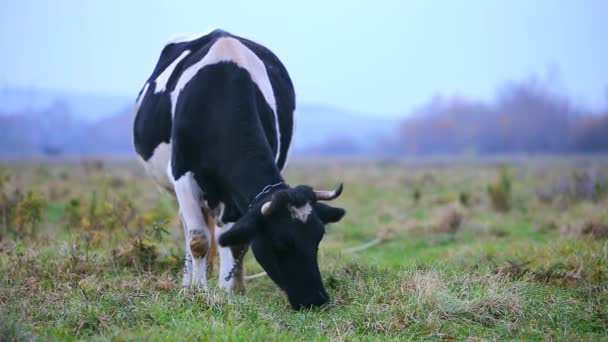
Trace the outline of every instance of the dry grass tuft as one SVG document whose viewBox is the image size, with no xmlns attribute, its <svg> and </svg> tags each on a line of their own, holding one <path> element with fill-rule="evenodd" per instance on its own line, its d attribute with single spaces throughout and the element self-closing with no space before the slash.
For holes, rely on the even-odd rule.
<svg viewBox="0 0 608 342">
<path fill-rule="evenodd" d="M 413 275 L 410 279 L 407 285 L 407 290 L 416 294 L 419 299 L 439 300 L 440 298 L 436 295 L 447 291 L 447 285 L 443 279 L 439 277 L 439 275 L 433 271 L 429 271 L 427 272 L 418 272 Z"/>
<path fill-rule="evenodd" d="M 463 214 L 454 208 L 450 208 L 441 212 L 437 223 L 432 226 L 432 231 L 436 233 L 441 233 L 454 234 L 459 231 L 463 220 Z"/>
<path fill-rule="evenodd" d="M 491 275 L 469 274 L 457 279 L 447 279 L 436 272 L 432 270 L 414 273 L 403 290 L 405 296 L 413 296 L 418 310 L 416 314 L 418 319 L 429 325 L 436 325 L 445 320 L 459 320 L 463 319 L 473 321 L 486 326 L 493 326 L 499 324 L 505 324 L 509 326 L 523 317 L 524 313 L 524 302 L 520 284 L 509 280 L 498 275 Z"/>
<path fill-rule="evenodd" d="M 522 262 L 520 263 L 509 261 L 506 264 L 497 266 L 496 269 L 496 273 L 501 276 L 507 277 L 514 280 L 518 280 L 527 279 L 541 283 L 555 283 L 563 285 L 573 285 L 581 282 L 585 277 L 585 273 L 582 267 L 569 269 L 565 269 L 565 265 L 558 263 L 550 265 L 544 269 L 540 269 L 536 270 L 529 267 L 530 262 Z"/>
<path fill-rule="evenodd" d="M 596 240 L 604 239 L 608 239 L 608 224 L 603 223 L 598 220 L 587 220 L 583 222 L 576 224 L 567 224 L 563 225 L 560 229 L 560 233 L 563 235 L 580 238 L 590 238 Z"/>
<path fill-rule="evenodd" d="M 397 238 L 399 234 L 397 230 L 398 229 L 396 229 L 392 227 L 386 227 L 380 230 L 379 230 L 377 234 L 377 238 L 383 241 L 388 241 Z"/>
</svg>

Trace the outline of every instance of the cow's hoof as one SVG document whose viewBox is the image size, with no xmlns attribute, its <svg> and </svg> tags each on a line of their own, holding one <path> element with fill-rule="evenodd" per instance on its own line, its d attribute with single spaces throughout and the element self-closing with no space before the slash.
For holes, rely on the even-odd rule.
<svg viewBox="0 0 608 342">
<path fill-rule="evenodd" d="M 224 281 L 220 281 L 219 286 L 219 288 L 227 292 L 228 293 L 234 293 L 241 294 L 245 292 L 245 288 L 244 283 L 242 280 L 238 281 L 237 280 L 233 280 L 228 282 Z"/>
</svg>

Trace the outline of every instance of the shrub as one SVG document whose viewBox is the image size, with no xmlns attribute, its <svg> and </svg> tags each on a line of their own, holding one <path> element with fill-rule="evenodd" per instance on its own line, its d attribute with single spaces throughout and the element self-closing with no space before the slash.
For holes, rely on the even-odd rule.
<svg viewBox="0 0 608 342">
<path fill-rule="evenodd" d="M 564 207 L 583 201 L 588 201 L 599 202 L 605 197 L 608 192 L 608 177 L 593 170 L 574 170 L 573 172 L 560 178 L 557 182 L 553 182 L 544 188 L 536 190 L 538 200 L 543 203 L 550 204 L 557 200 L 560 205 Z"/>
<path fill-rule="evenodd" d="M 470 203 L 470 197 L 468 193 L 464 191 L 459 193 L 459 202 L 465 207 L 469 207 Z"/>
<path fill-rule="evenodd" d="M 421 198 L 421 190 L 419 188 L 415 188 L 415 189 L 412 195 L 413 200 L 415 204 L 418 204 Z"/>
<path fill-rule="evenodd" d="M 14 225 L 15 221 L 15 216 L 18 204 L 23 200 L 23 195 L 19 189 L 14 190 L 8 194 L 4 189 L 6 182 L 0 181 L 0 222 L 3 228 L 0 232 L 0 240 L 6 238 L 10 234 L 15 236 L 17 232 Z M 4 180 L 9 180 L 8 176 Z"/>
<path fill-rule="evenodd" d="M 69 228 L 77 228 L 82 220 L 81 207 L 81 203 L 79 199 L 73 198 L 65 205 L 64 210 L 64 218 L 67 223 Z"/>
<path fill-rule="evenodd" d="M 173 259 L 172 255 L 163 256 L 160 250 L 160 244 L 170 234 L 166 227 L 164 222 L 155 221 L 147 223 L 145 219 L 138 221 L 134 230 L 128 232 L 129 237 L 129 241 L 124 245 L 122 250 L 113 252 L 114 256 L 122 265 L 130 267 L 141 268 L 145 270 L 150 270 L 154 267 L 167 262 L 172 263 L 167 259 Z"/>
<path fill-rule="evenodd" d="M 15 222 L 18 228 L 18 234 L 22 237 L 29 235 L 35 236 L 37 234 L 38 226 L 42 219 L 43 214 L 46 207 L 46 200 L 42 197 L 35 195 L 33 192 L 29 191 L 21 202 L 18 203 L 15 214 Z"/>
<path fill-rule="evenodd" d="M 494 209 L 501 212 L 508 212 L 511 208 L 512 195 L 511 190 L 511 179 L 505 167 L 502 167 L 500 171 L 500 179 L 493 184 L 488 185 L 487 190 L 489 196 Z"/>
<path fill-rule="evenodd" d="M 596 180 L 594 185 L 594 189 L 593 200 L 597 202 L 599 202 L 602 198 L 606 196 L 606 193 L 608 193 L 608 183 L 602 182 L 600 180 Z"/>
</svg>

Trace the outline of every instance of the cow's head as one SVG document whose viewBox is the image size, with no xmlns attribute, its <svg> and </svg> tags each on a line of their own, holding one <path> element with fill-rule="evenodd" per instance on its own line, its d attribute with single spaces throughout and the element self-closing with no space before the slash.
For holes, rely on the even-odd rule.
<svg viewBox="0 0 608 342">
<path fill-rule="evenodd" d="M 342 184 L 335 191 L 314 191 L 310 186 L 301 186 L 277 191 L 255 205 L 228 231 L 220 237 L 219 242 L 221 246 L 231 246 L 249 243 L 256 259 L 274 282 L 285 291 L 292 308 L 297 309 L 320 306 L 330 300 L 321 279 L 317 258 L 318 246 L 325 232 L 325 224 L 339 221 L 345 215 L 345 210 L 317 202 L 321 200 L 331 200 L 336 198 L 342 193 Z"/>
</svg>

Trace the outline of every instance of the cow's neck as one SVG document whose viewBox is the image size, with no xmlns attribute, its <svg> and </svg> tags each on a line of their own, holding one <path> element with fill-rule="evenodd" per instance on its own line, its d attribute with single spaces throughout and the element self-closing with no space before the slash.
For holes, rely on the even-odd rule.
<svg viewBox="0 0 608 342">
<path fill-rule="evenodd" d="M 277 166 L 274 161 L 252 160 L 247 161 L 243 160 L 238 167 L 236 167 L 230 178 L 230 190 L 234 203 L 242 213 L 247 211 L 250 205 L 255 200 L 267 197 L 266 194 L 269 194 L 279 189 L 288 187 L 284 181 Z M 265 188 L 269 191 L 264 192 Z"/>
</svg>

